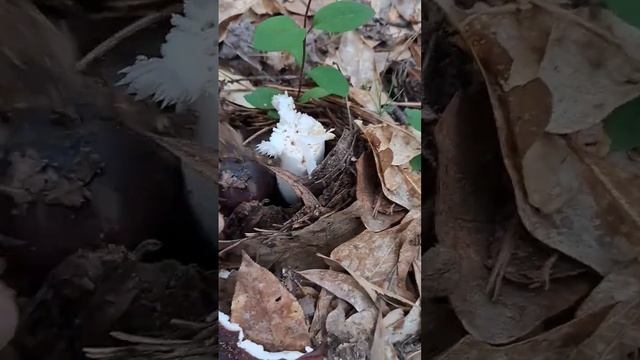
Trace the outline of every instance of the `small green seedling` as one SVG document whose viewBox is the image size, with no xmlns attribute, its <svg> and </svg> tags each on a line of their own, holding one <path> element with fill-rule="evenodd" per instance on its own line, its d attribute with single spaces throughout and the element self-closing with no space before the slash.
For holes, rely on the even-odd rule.
<svg viewBox="0 0 640 360">
<path fill-rule="evenodd" d="M 605 119 L 604 123 L 605 131 L 611 140 L 611 151 L 625 151 L 640 148 L 640 97 L 623 104 L 616 109 Z M 603 0 L 604 5 L 624 21 L 633 26 L 640 29 L 640 1 L 618 0 Z"/>
<path fill-rule="evenodd" d="M 404 113 L 410 126 L 421 132 L 421 127 L 422 121 L 421 110 L 417 109 L 405 109 Z M 411 168 L 415 171 L 421 171 L 421 155 L 417 155 L 412 159 L 410 160 L 410 164 Z"/>
<path fill-rule="evenodd" d="M 370 6 L 353 1 L 338 1 L 320 8 L 314 15 L 311 28 L 306 30 L 289 17 L 284 15 L 272 17 L 262 22 L 256 26 L 253 42 L 253 48 L 262 51 L 284 51 L 290 53 L 294 58 L 297 64 L 304 68 L 306 35 L 313 29 L 317 29 L 333 33 L 339 33 L 354 30 L 372 19 L 375 13 Z M 347 80 L 339 70 L 330 66 L 322 65 L 309 70 L 306 74 L 315 82 L 317 86 L 308 90 L 300 97 L 299 101 L 305 103 L 312 99 L 318 99 L 329 95 L 348 96 L 349 84 Z M 257 108 L 263 109 L 273 109 L 273 106 L 265 108 L 264 98 L 267 94 L 262 87 L 245 96 L 248 102 Z M 260 94 L 254 95 L 257 91 Z"/>
<path fill-rule="evenodd" d="M 280 93 L 278 90 L 272 88 L 264 87 L 258 87 L 252 92 L 246 95 L 245 94 L 245 99 L 252 105 L 256 108 L 265 110 L 274 109 L 274 107 L 272 104 L 272 97 Z"/>
</svg>

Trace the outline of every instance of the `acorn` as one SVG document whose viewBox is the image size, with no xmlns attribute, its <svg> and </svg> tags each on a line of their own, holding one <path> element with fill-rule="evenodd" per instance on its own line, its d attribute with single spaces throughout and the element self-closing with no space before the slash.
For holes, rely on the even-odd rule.
<svg viewBox="0 0 640 360">
<path fill-rule="evenodd" d="M 260 201 L 269 197 L 273 192 L 276 183 L 276 179 L 274 175 L 257 161 L 252 159 L 242 158 L 225 158 L 220 160 L 219 175 L 219 201 L 224 210 L 231 211 L 237 207 L 240 203 L 256 200 Z"/>
<path fill-rule="evenodd" d="M 241 203 L 255 200 L 259 201 L 268 198 L 273 194 L 276 184 L 276 176 L 264 166 L 256 157 L 254 153 L 243 145 L 241 135 L 227 123 L 221 122 L 220 127 L 220 156 L 218 181 L 219 185 L 219 204 L 224 213 L 229 214 Z"/>
</svg>

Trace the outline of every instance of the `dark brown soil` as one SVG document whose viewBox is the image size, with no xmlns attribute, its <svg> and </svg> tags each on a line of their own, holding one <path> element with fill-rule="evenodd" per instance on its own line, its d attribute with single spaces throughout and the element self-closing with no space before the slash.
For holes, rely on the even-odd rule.
<svg viewBox="0 0 640 360">
<path fill-rule="evenodd" d="M 83 348 L 127 345 L 108 334 L 115 331 L 134 335 L 178 339 L 192 339 L 196 334 L 193 329 L 175 324 L 175 319 L 202 323 L 217 307 L 217 283 L 215 273 L 205 272 L 217 268 L 215 244 L 205 237 L 189 207 L 184 187 L 179 159 L 159 145 L 125 125 L 123 110 L 114 105 L 132 101 L 112 85 L 118 78 L 117 71 L 133 62 L 138 54 L 156 55 L 169 26 L 167 20 L 131 37 L 90 66 L 79 85 L 57 82 L 52 87 L 47 83 L 67 76 L 74 63 L 64 69 L 50 63 L 39 65 L 45 57 L 37 55 L 49 47 L 35 39 L 20 45 L 33 51 L 18 53 L 18 60 L 41 67 L 37 73 L 23 68 L 19 76 L 1 79 L 0 87 L 21 90 L 11 98 L 26 101 L 19 111 L 4 103 L 0 107 L 0 186 L 0 256 L 8 265 L 1 278 L 17 292 L 21 320 L 18 333 L 7 350 L 0 355 L 12 359 L 84 359 Z M 130 17 L 108 18 L 99 21 L 89 17 L 94 8 L 71 9 L 56 7 L 45 12 L 56 25 L 65 25 L 82 55 L 135 19 Z M 169 117 L 174 136 L 190 137 L 189 118 L 174 121 L 169 109 L 163 113 L 152 104 L 134 104 L 138 107 L 148 107 L 139 123 L 152 128 L 160 116 Z M 30 103 L 31 98 L 45 98 L 56 91 L 65 96 L 53 96 L 68 107 L 45 101 Z M 0 73 L 16 71 L 11 62 L 0 56 Z M 46 90 L 31 96 L 25 84 L 39 83 Z M 36 31 L 41 25 L 23 22 L 14 27 Z M 148 239 L 155 239 L 150 250 L 144 251 L 138 246 Z M 0 30 L 12 26 L 11 20 L 0 18 Z M 6 42 L 0 45 L 10 49 L 19 45 Z"/>
</svg>

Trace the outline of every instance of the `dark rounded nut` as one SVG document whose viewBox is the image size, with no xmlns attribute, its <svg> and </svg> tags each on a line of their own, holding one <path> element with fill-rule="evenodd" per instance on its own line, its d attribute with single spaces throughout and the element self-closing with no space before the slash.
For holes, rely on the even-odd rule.
<svg viewBox="0 0 640 360">
<path fill-rule="evenodd" d="M 227 211 L 231 211 L 241 203 L 255 200 L 259 201 L 269 197 L 275 189 L 276 179 L 274 175 L 257 161 L 249 159 L 227 158 L 220 159 L 219 174 L 219 194 L 221 207 Z"/>
</svg>

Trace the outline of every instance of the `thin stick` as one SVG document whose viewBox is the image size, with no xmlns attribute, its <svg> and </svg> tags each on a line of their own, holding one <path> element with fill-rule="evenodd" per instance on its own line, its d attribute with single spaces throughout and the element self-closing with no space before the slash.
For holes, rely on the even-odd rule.
<svg viewBox="0 0 640 360">
<path fill-rule="evenodd" d="M 182 8 L 182 4 L 176 4 L 166 8 L 160 12 L 150 14 L 125 27 L 103 42 L 83 57 L 76 65 L 77 70 L 84 71 L 91 62 L 103 55 L 113 48 L 126 38 L 147 27 L 161 20 Z"/>
<path fill-rule="evenodd" d="M 246 139 L 243 143 L 243 145 L 246 145 L 259 136 L 272 128 L 273 127 L 264 127 L 259 131 L 255 133 Z"/>
<path fill-rule="evenodd" d="M 307 30 L 307 31 L 303 39 L 303 43 L 302 62 L 299 74 L 299 80 L 297 93 L 296 100 L 300 99 L 302 86 L 306 56 L 306 39 L 311 30 L 311 28 Z M 310 5 L 313 0 L 308 0 L 307 5 L 305 11 L 303 22 L 303 28 L 306 29 L 307 23 L 308 14 L 310 9 Z"/>
</svg>

